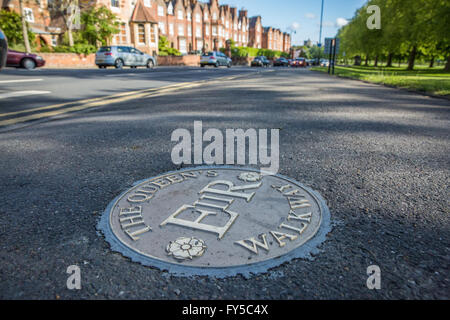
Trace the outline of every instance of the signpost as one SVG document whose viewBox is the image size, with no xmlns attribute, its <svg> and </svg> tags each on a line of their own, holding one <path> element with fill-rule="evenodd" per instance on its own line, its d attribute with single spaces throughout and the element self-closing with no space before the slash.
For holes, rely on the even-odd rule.
<svg viewBox="0 0 450 320">
<path fill-rule="evenodd" d="M 329 55 L 329 61 L 328 72 L 330 75 L 330 71 L 333 75 L 334 74 L 335 66 L 336 54 L 338 54 L 340 49 L 340 39 L 338 38 L 326 38 L 325 40 L 325 44 L 324 53 Z"/>
</svg>

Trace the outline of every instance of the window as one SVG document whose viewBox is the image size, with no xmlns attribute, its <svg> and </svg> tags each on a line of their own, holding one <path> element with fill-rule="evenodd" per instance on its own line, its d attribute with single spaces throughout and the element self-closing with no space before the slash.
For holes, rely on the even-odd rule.
<svg viewBox="0 0 450 320">
<path fill-rule="evenodd" d="M 207 21 L 208 19 L 208 14 L 206 11 L 204 14 L 204 20 Z"/>
<path fill-rule="evenodd" d="M 169 34 L 173 36 L 174 34 L 174 25 L 173 24 L 169 24 Z"/>
<path fill-rule="evenodd" d="M 156 25 L 153 31 L 152 29 L 154 28 L 150 27 L 150 31 L 151 35 L 150 34 L 151 40 L 150 38 L 151 42 L 152 43 L 156 43 L 156 34 L 157 30 Z"/>
<path fill-rule="evenodd" d="M 261 27 L 258 23 L 257 27 L 257 31 L 260 32 L 261 31 Z"/>
<path fill-rule="evenodd" d="M 149 7 L 151 7 L 151 0 L 144 0 L 144 6 Z"/>
<path fill-rule="evenodd" d="M 183 19 L 183 11 L 182 10 L 178 10 L 178 19 L 181 20 Z"/>
<path fill-rule="evenodd" d="M 191 21 L 192 17 L 191 19 L 191 14 L 189 11 L 187 14 L 187 20 L 190 21 Z"/>
<path fill-rule="evenodd" d="M 210 35 L 209 26 L 210 25 L 205 25 L 205 32 L 206 36 L 209 36 Z"/>
<path fill-rule="evenodd" d="M 178 35 L 180 36 L 184 36 L 184 27 L 181 25 L 179 25 L 178 28 Z"/>
<path fill-rule="evenodd" d="M 197 27 L 196 32 L 196 37 L 199 37 L 200 39 L 201 35 L 201 28 L 199 27 Z"/>
<path fill-rule="evenodd" d="M 200 23 L 201 22 L 200 15 L 198 12 L 195 17 L 196 21 L 196 22 Z"/>
<path fill-rule="evenodd" d="M 260 41 L 260 36 L 258 34 L 257 39 L 257 43 L 261 42 Z"/>
<path fill-rule="evenodd" d="M 227 19 L 226 24 L 226 28 L 229 28 L 229 21 Z"/>
<path fill-rule="evenodd" d="M 173 6 L 171 2 L 168 7 L 168 14 L 169 14 L 173 15 L 174 11 L 173 13 Z"/>
<path fill-rule="evenodd" d="M 127 42 L 127 38 L 126 25 L 125 23 L 121 23 L 119 26 L 119 32 L 120 33 L 116 34 L 116 44 L 126 44 Z"/>
<path fill-rule="evenodd" d="M 212 16 L 213 21 L 214 20 L 217 20 L 217 15 L 215 11 Z"/>
<path fill-rule="evenodd" d="M 162 16 L 163 18 L 164 14 L 164 7 L 162 6 L 158 6 L 158 16 Z"/>
<path fill-rule="evenodd" d="M 212 34 L 213 36 L 217 36 L 217 26 L 213 26 L 212 29 Z"/>
<path fill-rule="evenodd" d="M 53 46 L 57 46 L 58 44 L 58 36 L 56 35 L 52 35 L 51 38 L 51 45 Z"/>
<path fill-rule="evenodd" d="M 165 25 L 165 23 L 163 22 L 159 22 L 159 28 L 162 34 L 166 34 Z"/>
<path fill-rule="evenodd" d="M 34 22 L 34 17 L 32 9 L 28 8 L 24 8 L 23 10 L 25 18 L 26 21 L 29 22 Z"/>
<path fill-rule="evenodd" d="M 192 29 L 191 25 L 188 25 L 188 36 L 192 36 Z"/>
<path fill-rule="evenodd" d="M 138 27 L 138 42 L 141 44 L 145 44 L 145 26 L 143 24 L 139 24 Z"/>
<path fill-rule="evenodd" d="M 111 0 L 111 7 L 118 8 L 120 7 L 120 3 L 119 0 Z"/>
</svg>

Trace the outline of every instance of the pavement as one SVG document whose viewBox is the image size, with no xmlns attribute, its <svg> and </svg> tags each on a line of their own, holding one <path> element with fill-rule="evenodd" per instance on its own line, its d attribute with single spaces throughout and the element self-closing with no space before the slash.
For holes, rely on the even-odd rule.
<svg viewBox="0 0 450 320">
<path fill-rule="evenodd" d="M 450 102 L 405 91 L 352 80 L 335 78 L 308 70 L 233 68 L 229 69 L 171 68 L 160 67 L 153 70 L 37 70 L 32 72 L 10 69 L 2 70 L 0 79 L 0 299 L 354 299 L 449 299 L 450 241 L 449 200 Z M 280 174 L 288 176 L 319 192 L 325 199 L 330 209 L 333 227 L 317 254 L 308 259 L 297 259 L 247 279 L 239 275 L 223 279 L 207 277 L 174 277 L 166 272 L 140 265 L 112 251 L 96 228 L 100 215 L 110 201 L 137 181 L 177 169 L 171 160 L 171 132 L 178 128 L 192 129 L 195 120 L 203 120 L 203 128 L 280 128 Z M 66 286 L 68 265 L 80 266 L 82 279 L 82 290 L 68 290 Z M 381 290 L 369 290 L 366 285 L 367 267 L 377 264 L 381 270 Z M 40 95 L 19 93 L 11 95 L 11 91 L 41 91 Z M 29 82 L 4 81 L 42 79 Z"/>
</svg>

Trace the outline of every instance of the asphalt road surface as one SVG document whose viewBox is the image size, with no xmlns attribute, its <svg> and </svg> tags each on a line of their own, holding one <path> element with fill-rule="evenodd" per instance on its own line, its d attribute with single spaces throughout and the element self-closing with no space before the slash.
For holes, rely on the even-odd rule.
<svg viewBox="0 0 450 320">
<path fill-rule="evenodd" d="M 0 75 L 0 283 L 0 298 L 89 299 L 366 299 L 449 299 L 450 241 L 449 201 L 450 101 L 361 82 L 334 78 L 307 70 L 234 68 L 230 69 L 158 68 L 154 70 L 38 70 L 34 72 L 6 69 Z M 137 181 L 176 169 L 171 160 L 171 132 L 178 128 L 192 129 L 195 120 L 203 120 L 203 128 L 280 128 L 280 173 L 301 182 L 317 191 L 325 198 L 330 209 L 333 226 L 319 252 L 309 259 L 297 259 L 261 274 L 246 279 L 241 276 L 219 279 L 206 277 L 175 277 L 165 272 L 137 264 L 112 251 L 96 228 L 100 215 L 110 201 Z M 75 264 L 81 267 L 82 290 L 68 290 L 66 268 Z M 369 290 L 366 285 L 369 265 L 378 265 L 381 270 L 381 290 Z M 37 94 L 27 94 L 22 91 L 42 91 Z M 40 79 L 30 82 L 10 81 Z"/>
</svg>

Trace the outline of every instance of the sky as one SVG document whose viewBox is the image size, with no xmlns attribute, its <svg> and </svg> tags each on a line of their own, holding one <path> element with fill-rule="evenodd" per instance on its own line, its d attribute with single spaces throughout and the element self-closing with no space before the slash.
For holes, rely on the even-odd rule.
<svg viewBox="0 0 450 320">
<path fill-rule="evenodd" d="M 239 9 L 244 8 L 248 10 L 248 16 L 262 15 L 263 26 L 270 26 L 281 29 L 284 32 L 292 32 L 293 41 L 292 45 L 303 45 L 303 41 L 310 39 L 314 45 L 319 41 L 319 32 L 321 8 L 321 0 L 219 0 L 219 5 L 226 4 Z M 325 37 L 333 37 L 336 33 L 340 26 L 353 17 L 356 10 L 364 5 L 367 0 L 324 0 L 324 10 L 323 21 L 322 42 Z M 208 0 L 202 0 L 204 3 Z"/>
</svg>

